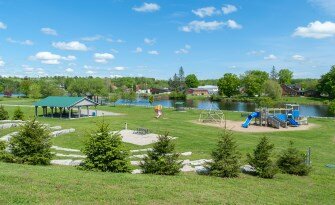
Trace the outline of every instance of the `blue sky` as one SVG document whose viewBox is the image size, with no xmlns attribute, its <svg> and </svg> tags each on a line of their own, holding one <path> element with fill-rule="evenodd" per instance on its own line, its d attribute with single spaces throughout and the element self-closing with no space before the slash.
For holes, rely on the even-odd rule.
<svg viewBox="0 0 335 205">
<path fill-rule="evenodd" d="M 335 64 L 335 0 L 229 0 L 164 0 L 149 1 L 127 0 L 70 0 L 60 0 L 56 1 L 46 0 L 0 0 L 0 76 L 51 76 L 55 75 L 112 77 L 117 76 L 142 76 L 168 79 L 183 65 L 186 74 L 194 73 L 201 79 L 218 78 L 227 72 L 239 74 L 251 69 L 258 69 L 268 71 L 274 66 L 278 69 L 285 68 L 291 69 L 297 78 L 316 78 L 329 70 L 331 65 Z"/>
</svg>

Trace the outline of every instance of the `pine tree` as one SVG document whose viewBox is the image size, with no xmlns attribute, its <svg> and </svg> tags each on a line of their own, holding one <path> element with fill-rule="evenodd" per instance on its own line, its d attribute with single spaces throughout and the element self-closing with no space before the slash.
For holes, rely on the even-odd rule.
<svg viewBox="0 0 335 205">
<path fill-rule="evenodd" d="M 276 81 L 278 80 L 279 75 L 276 69 L 275 70 L 275 66 L 273 66 L 271 71 L 270 74 L 270 78 L 271 80 Z"/>
<path fill-rule="evenodd" d="M 165 135 L 160 135 L 157 142 L 153 145 L 153 150 L 149 151 L 148 152 L 148 156 L 144 158 L 142 163 L 140 165 L 143 171 L 143 173 L 148 173 L 162 175 L 174 175 L 180 172 L 181 166 L 182 168 L 181 162 L 177 161 L 179 156 L 180 155 L 174 152 L 175 148 L 175 145 L 171 142 L 171 138 L 168 135 L 168 133 L 163 134 Z"/>
<path fill-rule="evenodd" d="M 1 105 L 0 108 L 0 120 L 8 120 L 9 118 L 8 112 L 6 111 L 3 105 Z"/>
<path fill-rule="evenodd" d="M 213 162 L 209 163 L 208 166 L 209 164 L 210 175 L 212 175 L 220 177 L 237 177 L 239 172 L 239 167 L 240 153 L 236 150 L 237 148 L 236 142 L 234 141 L 232 136 L 232 132 L 225 130 L 220 139 L 218 143 L 217 147 L 212 153 Z"/>
<path fill-rule="evenodd" d="M 49 130 L 42 124 L 34 120 L 27 121 L 20 129 L 18 133 L 11 138 L 9 144 L 9 148 L 11 152 L 14 157 L 15 162 L 20 163 L 30 164 L 37 165 L 46 165 L 50 164 L 50 161 L 53 155 L 51 153 L 51 138 Z"/>
<path fill-rule="evenodd" d="M 266 178 L 273 178 L 274 176 L 277 172 L 278 171 L 276 167 L 270 158 L 274 145 L 269 142 L 268 138 L 264 136 L 264 137 L 261 138 L 259 143 L 256 147 L 253 152 L 253 155 L 247 154 L 247 159 L 248 163 L 256 169 L 256 173 L 259 177 Z"/>
<path fill-rule="evenodd" d="M 305 162 L 306 156 L 293 146 L 293 142 L 291 141 L 290 140 L 289 147 L 285 150 L 284 150 L 277 161 L 277 165 L 282 172 L 284 173 L 296 175 L 305 176 L 309 173 L 311 169 Z"/>
<path fill-rule="evenodd" d="M 24 114 L 22 110 L 21 111 L 20 107 L 17 107 L 17 108 L 14 112 L 13 120 L 24 120 Z"/>
<path fill-rule="evenodd" d="M 122 141 L 120 134 L 116 133 L 110 134 L 109 125 L 103 121 L 98 125 L 98 129 L 92 134 L 90 136 L 83 151 L 83 153 L 87 155 L 87 157 L 84 162 L 80 169 L 97 171 L 110 172 L 130 172 L 130 163 L 128 159 L 129 155 L 129 150 L 125 146 Z"/>
</svg>

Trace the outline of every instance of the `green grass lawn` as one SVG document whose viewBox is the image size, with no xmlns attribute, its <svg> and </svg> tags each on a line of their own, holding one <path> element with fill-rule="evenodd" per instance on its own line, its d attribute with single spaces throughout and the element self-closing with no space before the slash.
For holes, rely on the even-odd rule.
<svg viewBox="0 0 335 205">
<path fill-rule="evenodd" d="M 261 136 L 265 135 L 269 137 L 271 142 L 275 144 L 274 158 L 287 146 L 289 141 L 293 140 L 298 148 L 304 152 L 310 145 L 312 152 L 312 159 L 313 169 L 310 176 L 302 177 L 279 174 L 271 180 L 240 174 L 239 178 L 233 179 L 224 179 L 197 175 L 193 173 L 182 173 L 177 176 L 159 176 L 104 173 L 80 171 L 73 167 L 53 166 L 44 167 L 12 164 L 0 163 L 0 204 L 15 203 L 47 203 L 56 204 L 80 203 L 95 204 L 105 203 L 124 204 L 192 204 L 197 203 L 214 204 L 332 204 L 335 200 L 335 169 L 325 168 L 326 164 L 335 164 L 335 131 L 334 120 L 328 119 L 310 119 L 310 122 L 320 125 L 312 130 L 304 131 L 260 133 L 233 133 L 243 157 L 241 162 L 245 164 L 246 154 L 252 151 Z M 185 112 L 177 112 L 170 109 L 164 109 L 163 119 L 154 119 L 155 114 L 152 108 L 119 106 L 115 107 L 101 106 L 101 110 L 123 113 L 126 114 L 122 116 L 104 117 L 113 130 L 119 130 L 123 128 L 126 121 L 130 130 L 139 127 L 145 127 L 156 133 L 169 132 L 171 136 L 178 137 L 175 141 L 177 152 L 192 151 L 192 156 L 182 158 L 187 159 L 208 159 L 222 130 L 218 128 L 204 126 L 191 123 L 199 117 L 200 111 L 196 110 L 189 110 Z M 75 128 L 76 132 L 54 138 L 53 145 L 69 148 L 82 149 L 87 138 L 87 134 L 91 132 L 102 118 L 88 118 L 72 120 L 49 119 L 40 117 L 38 121 L 54 125 L 60 125 L 64 128 Z M 227 120 L 245 121 L 237 112 L 225 112 Z M 33 116 L 33 108 L 27 107 L 21 107 L 27 116 Z M 151 146 L 139 146 L 127 144 L 130 149 L 146 148 Z M 9 130 L 0 130 L 2 136 L 17 129 L 13 127 Z M 5 106 L 12 117 L 15 107 Z"/>
</svg>

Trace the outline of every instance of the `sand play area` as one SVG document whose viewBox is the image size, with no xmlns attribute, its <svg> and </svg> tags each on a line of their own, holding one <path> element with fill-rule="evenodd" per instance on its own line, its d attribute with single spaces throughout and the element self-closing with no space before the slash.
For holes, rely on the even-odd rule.
<svg viewBox="0 0 335 205">
<path fill-rule="evenodd" d="M 119 133 L 122 137 L 122 141 L 128 143 L 139 145 L 148 145 L 154 143 L 158 141 L 158 134 L 151 133 L 142 135 L 143 134 L 138 134 L 133 130 L 123 130 L 119 131 Z M 176 139 L 174 138 L 172 137 L 172 139 Z"/>
<path fill-rule="evenodd" d="M 234 121 L 226 120 L 226 128 L 233 131 L 242 132 L 275 132 L 294 131 L 299 131 L 308 130 L 312 128 L 317 127 L 317 125 L 310 123 L 307 125 L 301 125 L 297 127 L 291 127 L 289 126 L 286 128 L 281 127 L 280 129 L 272 128 L 273 127 L 261 126 L 253 125 L 253 123 L 250 124 L 248 128 L 244 128 L 241 126 L 243 122 L 241 121 Z M 216 127 L 223 128 L 225 127 L 225 123 L 223 122 L 222 124 L 216 123 L 202 123 L 198 121 L 191 121 L 194 123 L 201 125 Z"/>
</svg>

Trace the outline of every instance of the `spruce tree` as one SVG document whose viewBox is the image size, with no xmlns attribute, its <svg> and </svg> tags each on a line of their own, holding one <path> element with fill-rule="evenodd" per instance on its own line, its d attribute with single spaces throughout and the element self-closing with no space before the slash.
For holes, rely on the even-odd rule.
<svg viewBox="0 0 335 205">
<path fill-rule="evenodd" d="M 8 112 L 6 111 L 3 105 L 1 105 L 0 108 L 0 120 L 8 120 L 9 118 Z"/>
<path fill-rule="evenodd" d="M 128 159 L 129 155 L 129 150 L 125 146 L 119 133 L 114 133 L 110 134 L 109 125 L 103 121 L 98 124 L 98 129 L 94 133 L 90 135 L 83 152 L 87 157 L 84 162 L 80 169 L 97 171 L 108 172 L 115 172 L 119 173 L 124 172 L 130 172 L 130 163 Z"/>
<path fill-rule="evenodd" d="M 20 107 L 16 107 L 18 108 L 14 111 L 13 120 L 24 120 L 24 114 L 22 110 L 21 111 Z"/>
<path fill-rule="evenodd" d="M 51 153 L 51 140 L 50 131 L 42 124 L 34 120 L 27 121 L 24 125 L 20 127 L 18 134 L 12 136 L 9 142 L 9 149 L 14 158 L 14 161 L 18 163 L 32 164 L 35 165 L 46 165 L 50 164 L 50 161 L 53 155 Z"/>
<path fill-rule="evenodd" d="M 289 146 L 286 150 L 284 150 L 277 161 L 277 165 L 282 172 L 284 173 L 296 175 L 305 176 L 309 173 L 311 169 L 310 166 L 306 165 L 305 161 L 306 157 L 305 154 L 301 153 L 297 148 L 293 147 L 293 143 L 294 142 L 290 141 Z"/>
<path fill-rule="evenodd" d="M 274 145 L 269 142 L 268 138 L 264 136 L 264 137 L 261 138 L 259 143 L 256 147 L 253 152 L 253 155 L 247 154 L 247 159 L 248 163 L 256 169 L 256 173 L 259 177 L 264 178 L 273 178 L 274 176 L 277 172 L 278 171 L 276 167 L 270 158 Z"/>
<path fill-rule="evenodd" d="M 156 174 L 161 175 L 174 175 L 180 172 L 180 170 L 182 166 L 181 163 L 183 162 L 178 162 L 178 160 L 179 154 L 178 154 L 174 152 L 175 148 L 175 146 L 172 142 L 170 136 L 169 138 L 168 133 L 163 134 L 165 135 L 160 135 L 157 142 L 153 145 L 153 149 L 150 151 L 148 151 L 148 156 L 144 158 L 140 165 L 144 173 Z"/>
<path fill-rule="evenodd" d="M 239 172 L 239 166 L 240 154 L 237 150 L 237 146 L 232 136 L 232 132 L 231 132 L 227 130 L 226 129 L 219 140 L 217 147 L 212 153 L 213 162 L 209 163 L 208 165 L 210 175 L 212 175 L 220 177 L 237 177 Z"/>
</svg>

